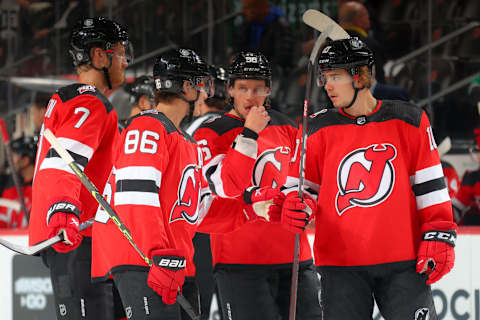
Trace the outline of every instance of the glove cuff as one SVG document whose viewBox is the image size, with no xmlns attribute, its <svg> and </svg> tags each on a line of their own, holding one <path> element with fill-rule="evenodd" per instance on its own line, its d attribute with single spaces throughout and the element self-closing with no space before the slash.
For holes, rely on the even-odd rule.
<svg viewBox="0 0 480 320">
<path fill-rule="evenodd" d="M 448 244 L 453 247 L 455 247 L 455 246 L 457 235 L 455 230 L 442 231 L 440 230 L 429 230 L 423 234 L 422 240 L 425 241 L 435 241 L 444 242 Z"/>
<path fill-rule="evenodd" d="M 186 260 L 183 249 L 156 249 L 151 251 L 152 260 L 154 265 L 160 267 L 171 270 L 176 271 L 186 268 Z"/>
<path fill-rule="evenodd" d="M 47 226 L 51 218 L 55 213 L 60 212 L 68 214 L 74 214 L 79 220 L 80 218 L 80 212 L 79 206 L 75 205 L 76 201 L 69 201 L 66 200 L 62 201 L 58 201 L 52 204 L 48 209 L 46 218 L 47 220 Z"/>
<path fill-rule="evenodd" d="M 246 188 L 243 194 L 243 198 L 245 203 L 248 204 L 252 204 L 252 194 L 257 190 L 261 188 L 257 186 L 251 186 L 251 187 Z"/>
</svg>

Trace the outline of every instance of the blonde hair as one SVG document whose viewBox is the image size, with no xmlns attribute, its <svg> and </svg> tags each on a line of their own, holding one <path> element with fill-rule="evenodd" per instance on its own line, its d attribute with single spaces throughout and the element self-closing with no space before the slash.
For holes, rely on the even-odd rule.
<svg viewBox="0 0 480 320">
<path fill-rule="evenodd" d="M 358 73 L 359 77 L 358 80 L 361 86 L 363 87 L 370 88 L 373 84 L 373 80 L 372 73 L 368 67 L 366 66 L 360 66 L 358 69 Z"/>
</svg>

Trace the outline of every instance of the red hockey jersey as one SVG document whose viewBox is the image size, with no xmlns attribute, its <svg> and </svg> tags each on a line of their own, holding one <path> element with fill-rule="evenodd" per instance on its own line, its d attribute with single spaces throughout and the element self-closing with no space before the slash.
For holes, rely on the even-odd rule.
<svg viewBox="0 0 480 320">
<path fill-rule="evenodd" d="M 415 259 L 421 236 L 421 224 L 430 221 L 452 221 L 452 209 L 431 127 L 424 111 L 409 103 L 385 100 L 379 102 L 377 108 L 366 116 L 352 117 L 337 109 L 325 109 L 309 118 L 305 171 L 305 187 L 307 192 L 318 195 L 314 249 L 315 265 L 349 266 L 370 265 Z M 287 185 L 294 186 L 298 182 L 299 157 L 291 169 Z"/>
<path fill-rule="evenodd" d="M 458 192 L 454 198 L 452 198 L 452 203 L 458 210 L 464 214 L 470 210 L 472 211 L 467 213 L 471 213 L 480 214 L 480 170 L 476 170 L 472 171 L 466 171 L 464 175 Z"/>
<path fill-rule="evenodd" d="M 293 260 L 294 244 L 294 234 L 286 230 L 279 225 L 260 221 L 245 225 L 233 232 L 226 234 L 211 234 L 212 255 L 214 265 L 222 264 L 235 265 L 278 265 L 291 264 Z M 244 128 L 244 121 L 229 114 L 217 117 L 204 123 L 195 133 L 194 138 L 202 147 L 206 163 L 203 173 L 213 192 L 220 194 L 233 187 L 230 177 L 236 175 L 243 167 L 231 160 L 236 138 Z M 266 128 L 261 131 L 257 140 L 258 148 L 257 154 L 253 169 L 245 187 L 250 185 L 275 187 L 283 185 L 286 180 L 289 164 L 295 152 L 296 145 L 296 128 L 290 120 L 276 111 L 268 110 L 271 120 Z M 244 202 L 240 199 L 220 199 L 213 203 L 208 215 L 213 212 L 241 214 Z M 301 261 L 311 261 L 311 250 L 305 233 L 301 237 Z M 200 225 L 199 232 L 209 232 L 204 225 Z"/>
<path fill-rule="evenodd" d="M 2 206 L 0 204 L 0 228 L 26 228 L 28 224 L 25 214 L 23 210 L 18 211 L 10 207 Z M 17 203 L 20 203 L 19 197 L 15 185 L 10 185 L 14 182 L 10 180 L 10 182 L 3 191 L 1 197 L 2 199 L 9 200 L 17 201 Z M 32 189 L 31 182 L 23 184 L 22 188 L 22 192 L 24 197 L 25 205 L 27 210 L 31 210 L 31 205 Z"/>
<path fill-rule="evenodd" d="M 445 177 L 449 193 L 450 198 L 453 199 L 457 194 L 459 190 L 460 186 L 460 181 L 457 173 L 454 167 L 449 163 L 445 161 L 441 161 L 442 169 L 443 169 L 443 173 Z"/>
<path fill-rule="evenodd" d="M 48 235 L 46 218 L 49 207 L 59 201 L 65 201 L 73 203 L 81 208 L 80 221 L 82 222 L 94 217 L 98 205 L 96 201 L 75 175 L 68 165 L 63 161 L 42 135 L 44 129 L 49 128 L 60 142 L 69 152 L 88 177 L 98 188 L 102 188 L 106 182 L 112 166 L 112 146 L 118 137 L 117 116 L 110 102 L 94 86 L 82 84 L 75 84 L 59 89 L 50 100 L 45 115 L 43 127 L 38 147 L 32 195 L 32 208 L 29 226 L 29 244 L 33 245 L 46 239 Z M 85 236 L 91 236 L 91 227 L 81 233 Z"/>
</svg>

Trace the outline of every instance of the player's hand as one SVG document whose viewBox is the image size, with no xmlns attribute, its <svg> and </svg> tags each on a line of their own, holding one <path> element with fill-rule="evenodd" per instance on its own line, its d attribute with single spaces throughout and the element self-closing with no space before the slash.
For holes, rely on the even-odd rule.
<svg viewBox="0 0 480 320">
<path fill-rule="evenodd" d="M 148 275 L 147 282 L 148 286 L 161 296 L 164 303 L 168 305 L 174 304 L 179 290 L 181 291 L 185 278 L 185 271 L 186 261 L 183 249 L 158 249 L 152 251 L 151 254 L 153 262 Z"/>
<path fill-rule="evenodd" d="M 63 202 L 58 202 L 52 205 L 49 210 L 47 216 L 47 226 L 49 233 L 49 237 L 53 237 L 61 233 L 64 240 L 53 245 L 53 249 L 61 253 L 65 253 L 75 249 L 79 246 L 82 240 L 82 237 L 79 232 L 79 209 L 71 203 L 62 201 Z"/>
<path fill-rule="evenodd" d="M 255 106 L 251 108 L 246 117 L 244 127 L 245 127 L 257 133 L 257 134 L 265 128 L 270 120 L 270 117 L 264 106 L 261 106 L 257 107 Z"/>
<path fill-rule="evenodd" d="M 244 212 L 247 216 L 249 220 L 254 221 L 260 219 L 266 221 L 270 221 L 270 209 L 274 203 L 274 199 L 282 194 L 279 188 L 263 187 L 254 186 L 247 188 L 244 192 Z"/>
<path fill-rule="evenodd" d="M 305 229 L 311 219 L 316 210 L 316 201 L 308 195 L 304 195 L 301 199 L 298 195 L 298 192 L 291 192 L 286 196 L 282 206 L 281 219 L 281 223 L 283 227 L 292 232 L 297 233 L 302 233 Z"/>
<path fill-rule="evenodd" d="M 454 249 L 456 238 L 457 225 L 453 222 L 443 221 L 425 223 L 422 227 L 422 232 L 424 232 L 417 254 L 417 263 L 416 270 L 418 273 L 427 275 L 427 284 L 432 284 L 439 280 L 452 269 L 454 265 L 455 255 Z"/>
</svg>

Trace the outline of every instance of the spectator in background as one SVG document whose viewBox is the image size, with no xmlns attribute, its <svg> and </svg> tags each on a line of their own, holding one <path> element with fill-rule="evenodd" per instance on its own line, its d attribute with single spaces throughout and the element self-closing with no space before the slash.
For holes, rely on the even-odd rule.
<svg viewBox="0 0 480 320">
<path fill-rule="evenodd" d="M 407 92 L 402 88 L 398 86 L 379 82 L 376 78 L 376 74 L 375 70 L 372 70 L 373 77 L 372 87 L 371 85 L 370 90 L 375 98 L 381 100 L 397 100 L 408 101 L 410 100 Z"/>
<path fill-rule="evenodd" d="M 369 32 L 371 26 L 369 13 L 366 8 L 362 3 L 355 1 L 349 1 L 341 4 L 339 8 L 338 20 L 340 25 L 352 36 L 359 37 L 373 52 L 375 61 L 376 79 L 381 83 L 386 83 L 383 67 L 385 63 L 385 55 L 383 47 L 378 42 Z"/>
<path fill-rule="evenodd" d="M 242 0 L 243 11 L 242 12 L 244 19 L 243 23 L 237 29 L 238 31 L 234 37 L 234 54 L 244 50 L 259 51 L 264 54 L 274 67 L 276 66 L 282 68 L 283 70 L 288 69 L 294 65 L 295 39 L 289 25 L 284 13 L 277 7 L 272 4 L 267 0 Z"/>
<path fill-rule="evenodd" d="M 455 218 L 458 224 L 465 225 L 480 225 L 480 168 L 475 170 L 467 170 L 462 179 L 458 192 L 454 198 L 452 198 L 452 206 L 453 204 Z M 477 146 L 480 146 L 480 127 L 474 130 Z M 480 158 L 476 160 L 480 162 Z"/>
<path fill-rule="evenodd" d="M 23 196 L 27 210 L 31 209 L 32 185 L 34 170 L 37 141 L 37 137 L 24 136 L 11 142 L 12 154 L 15 170 L 21 179 Z M 19 196 L 10 175 L 6 185 L 1 194 L 1 200 L 6 202 L 0 204 L 0 228 L 23 228 L 27 227 L 28 223 L 26 215 L 20 208 Z"/>
<path fill-rule="evenodd" d="M 37 93 L 35 97 L 34 102 L 32 106 L 32 116 L 35 129 L 35 132 L 38 133 L 40 132 L 43 122 L 44 118 L 47 108 L 50 97 L 49 95 L 42 93 Z"/>
</svg>

